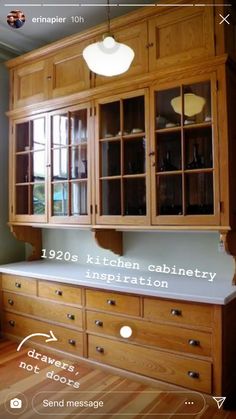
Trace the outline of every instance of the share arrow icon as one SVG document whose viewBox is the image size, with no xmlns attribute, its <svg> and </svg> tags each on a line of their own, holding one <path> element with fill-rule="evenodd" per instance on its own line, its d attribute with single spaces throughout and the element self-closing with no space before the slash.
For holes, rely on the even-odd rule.
<svg viewBox="0 0 236 419">
<path fill-rule="evenodd" d="M 216 401 L 218 408 L 219 410 L 222 406 L 226 398 L 227 397 L 211 397 Z"/>
</svg>

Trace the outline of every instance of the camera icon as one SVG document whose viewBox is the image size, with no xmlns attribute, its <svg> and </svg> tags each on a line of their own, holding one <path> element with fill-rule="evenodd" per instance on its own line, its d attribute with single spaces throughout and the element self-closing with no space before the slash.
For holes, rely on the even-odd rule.
<svg viewBox="0 0 236 419">
<path fill-rule="evenodd" d="M 21 400 L 17 398 L 14 398 L 10 400 L 10 408 L 13 409 L 18 409 L 22 408 L 22 400 Z"/>
</svg>

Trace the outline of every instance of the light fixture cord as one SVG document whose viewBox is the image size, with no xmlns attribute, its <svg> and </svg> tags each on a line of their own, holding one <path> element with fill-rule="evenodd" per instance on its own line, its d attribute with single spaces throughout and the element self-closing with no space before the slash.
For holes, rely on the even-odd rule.
<svg viewBox="0 0 236 419">
<path fill-rule="evenodd" d="M 107 0 L 107 14 L 108 28 L 108 33 L 110 36 L 111 31 L 110 30 L 110 2 L 111 1 Z"/>
</svg>

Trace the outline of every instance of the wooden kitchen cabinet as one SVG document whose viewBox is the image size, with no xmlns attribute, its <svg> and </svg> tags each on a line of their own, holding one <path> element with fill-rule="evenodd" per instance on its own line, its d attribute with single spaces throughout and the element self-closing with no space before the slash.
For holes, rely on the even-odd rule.
<svg viewBox="0 0 236 419">
<path fill-rule="evenodd" d="M 13 233 L 21 239 L 29 240 L 34 226 L 47 225 L 86 227 L 91 229 L 99 245 L 118 254 L 122 254 L 122 233 L 116 229 L 133 230 L 138 227 L 142 229 L 190 229 L 219 231 L 221 242 L 229 253 L 235 255 L 236 212 L 234 194 L 235 187 L 234 148 L 235 127 L 234 116 L 235 90 L 230 87 L 235 84 L 234 42 L 233 29 L 235 25 L 233 12 L 231 25 L 219 25 L 218 16 L 227 10 L 223 6 L 207 7 L 172 7 L 168 2 L 166 7 L 147 7 L 111 21 L 111 29 L 118 41 L 127 43 L 135 50 L 135 59 L 128 72 L 118 77 L 108 78 L 91 75 L 82 58 L 82 50 L 87 44 L 101 39 L 107 28 L 102 25 L 14 59 L 8 63 L 11 73 L 11 107 L 9 114 L 12 128 L 10 146 L 10 222 Z M 191 114 L 185 110 L 185 98 L 192 94 L 203 99 L 204 105 L 202 110 Z M 179 110 L 175 111 L 171 104 L 173 100 L 179 100 Z M 38 238 L 33 243 L 33 247 L 41 246 Z M 34 254 L 40 254 L 40 248 Z"/>
<path fill-rule="evenodd" d="M 150 207 L 149 196 L 148 176 L 149 170 L 147 157 L 149 148 L 148 111 L 148 92 L 143 90 L 138 91 L 112 97 L 107 99 L 99 100 L 96 104 L 97 113 L 96 136 L 96 154 L 97 158 L 96 167 L 96 203 L 98 207 L 96 217 L 97 224 L 148 224 L 149 210 Z"/>
<path fill-rule="evenodd" d="M 47 161 L 47 145 L 46 141 L 47 131 L 47 119 L 46 114 L 41 114 L 40 116 L 24 118 L 15 122 L 12 128 L 12 135 L 14 139 L 11 143 L 10 160 L 10 165 L 12 170 L 10 194 L 11 198 L 10 217 L 10 221 L 24 222 L 31 221 L 32 219 L 36 222 L 45 222 L 47 218 L 47 185 L 46 181 Z"/>
<path fill-rule="evenodd" d="M 190 61 L 198 61 L 200 57 L 214 56 L 214 23 L 213 8 L 209 7 L 187 7 L 183 16 L 183 11 L 178 7 L 167 13 L 163 13 L 163 16 L 158 15 L 148 20 L 149 52 L 149 71 L 154 71 L 166 67 Z"/>
<path fill-rule="evenodd" d="M 210 225 L 214 224 L 219 225 L 220 221 L 219 206 L 219 175 L 217 113 L 216 100 L 216 77 L 214 73 L 205 78 L 197 77 L 189 79 L 182 79 L 179 85 L 171 83 L 154 87 L 152 93 L 154 132 L 152 146 L 152 174 L 151 178 L 153 195 L 152 204 L 152 224 L 167 224 Z"/>
<path fill-rule="evenodd" d="M 47 60 L 42 59 L 33 63 L 28 63 L 16 68 L 17 69 L 12 70 L 12 78 L 13 82 L 12 91 L 12 106 L 15 108 L 20 107 L 24 107 L 34 103 L 38 103 L 48 99 L 49 95 L 49 81 L 48 64 Z"/>
</svg>

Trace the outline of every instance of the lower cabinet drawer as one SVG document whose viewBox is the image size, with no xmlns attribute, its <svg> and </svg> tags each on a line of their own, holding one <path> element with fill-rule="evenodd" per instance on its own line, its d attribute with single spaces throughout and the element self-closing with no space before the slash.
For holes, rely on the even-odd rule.
<svg viewBox="0 0 236 419">
<path fill-rule="evenodd" d="M 128 295 L 110 292 L 89 290 L 86 290 L 86 306 L 89 308 L 102 310 L 117 313 L 130 314 L 128 315 L 140 316 L 140 301 L 139 297 Z"/>
<path fill-rule="evenodd" d="M 116 341 L 100 337 L 88 335 L 88 357 L 93 360 L 116 367 L 140 374 L 195 390 L 198 390 L 207 393 L 211 393 L 211 362 L 187 358 L 183 356 L 179 356 L 156 350 Z"/>
<path fill-rule="evenodd" d="M 213 317 L 213 310 L 212 305 L 208 304 L 200 303 L 196 303 L 180 301 L 173 300 L 155 299 L 144 297 L 144 318 L 155 321 L 163 322 L 170 322 L 174 324 L 184 324 L 192 326 L 201 327 L 212 327 Z"/>
<path fill-rule="evenodd" d="M 81 288 L 54 282 L 43 281 L 39 281 L 38 284 L 38 293 L 39 297 L 47 298 L 50 299 L 55 300 L 59 302 L 69 303 L 79 305 L 81 305 L 82 301 L 81 292 Z"/>
<path fill-rule="evenodd" d="M 49 334 L 51 330 L 55 336 L 59 340 L 55 341 L 46 343 L 45 342 L 46 337 L 40 336 L 35 337 L 31 339 L 27 342 L 27 346 L 28 344 L 33 341 L 36 343 L 44 344 L 50 347 L 68 352 L 73 353 L 79 356 L 83 356 L 83 336 L 82 332 L 80 332 L 51 324 L 11 313 L 7 312 L 3 312 L 2 317 L 2 326 L 3 332 L 14 335 L 18 337 L 25 337 L 30 334 L 39 333 L 44 333 Z"/>
<path fill-rule="evenodd" d="M 89 333 L 103 334 L 127 341 L 171 350 L 205 356 L 211 356 L 211 334 L 195 330 L 187 329 L 180 327 L 154 323 L 136 319 L 124 318 L 123 317 L 109 314 L 90 311 L 86 311 L 86 326 Z M 123 338 L 121 334 L 121 330 L 124 326 L 128 326 L 132 332 L 131 336 L 127 338 Z"/>
<path fill-rule="evenodd" d="M 37 289 L 37 281 L 36 279 L 23 277 L 16 275 L 2 274 L 2 289 L 4 289 L 10 291 L 15 291 L 18 293 L 23 293 L 27 294 L 36 295 Z"/>
<path fill-rule="evenodd" d="M 3 307 L 7 310 L 11 310 L 39 317 L 44 318 L 50 321 L 54 321 L 66 324 L 75 327 L 82 328 L 82 313 L 81 309 L 76 307 L 55 303 L 37 298 L 28 297 L 15 294 L 11 293 L 3 292 Z"/>
</svg>

